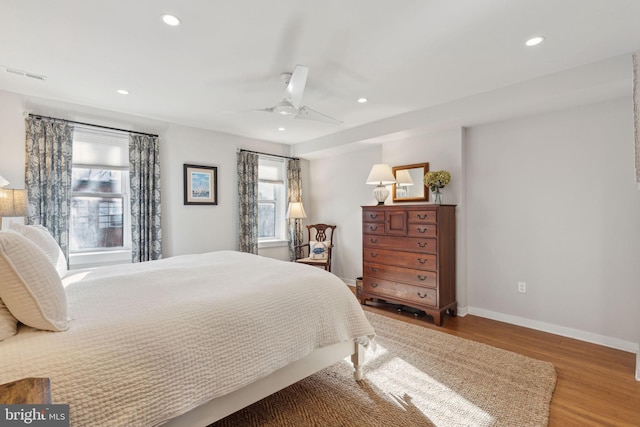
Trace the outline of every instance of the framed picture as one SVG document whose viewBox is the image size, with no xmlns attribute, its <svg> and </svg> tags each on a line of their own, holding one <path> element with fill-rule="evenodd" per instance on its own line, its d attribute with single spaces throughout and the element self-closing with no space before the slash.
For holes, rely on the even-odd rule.
<svg viewBox="0 0 640 427">
<path fill-rule="evenodd" d="M 217 205 L 217 167 L 204 166 L 184 164 L 184 205 Z"/>
</svg>

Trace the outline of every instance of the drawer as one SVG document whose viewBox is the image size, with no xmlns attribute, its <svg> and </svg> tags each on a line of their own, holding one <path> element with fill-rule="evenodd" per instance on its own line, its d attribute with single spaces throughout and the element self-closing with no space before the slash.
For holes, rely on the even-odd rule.
<svg viewBox="0 0 640 427">
<path fill-rule="evenodd" d="M 374 247 L 386 249 L 394 249 L 424 252 L 436 252 L 437 244 L 437 240 L 434 238 L 412 238 L 389 236 L 368 235 L 370 236 L 363 236 L 363 243 L 365 247 Z"/>
<path fill-rule="evenodd" d="M 425 211 L 417 210 L 408 210 L 408 223 L 437 223 L 437 210 L 423 210 Z"/>
<path fill-rule="evenodd" d="M 366 262 L 363 266 L 363 275 L 383 279 L 407 283 L 431 288 L 435 288 L 437 285 L 437 273 L 432 271 L 426 271 L 380 264 Z"/>
<path fill-rule="evenodd" d="M 437 306 L 437 290 L 431 289 L 385 280 L 374 278 L 370 278 L 365 276 L 363 280 L 363 288 L 364 292 L 371 293 L 383 298 L 386 297 L 406 301 L 410 303 L 413 302 L 422 305 Z"/>
<path fill-rule="evenodd" d="M 407 235 L 411 237 L 437 237 L 437 225 L 431 224 L 410 223 L 408 226 Z"/>
<path fill-rule="evenodd" d="M 370 211 L 364 210 L 363 213 L 363 222 L 367 222 L 384 223 L 385 219 L 385 215 L 384 211 Z"/>
<path fill-rule="evenodd" d="M 429 254 L 406 252 L 400 252 L 391 250 L 372 248 L 363 248 L 363 261 L 388 265 L 411 268 L 421 270 L 436 271 L 437 260 L 436 254 Z"/>
<path fill-rule="evenodd" d="M 363 223 L 363 234 L 384 234 L 385 230 L 384 223 Z"/>
</svg>

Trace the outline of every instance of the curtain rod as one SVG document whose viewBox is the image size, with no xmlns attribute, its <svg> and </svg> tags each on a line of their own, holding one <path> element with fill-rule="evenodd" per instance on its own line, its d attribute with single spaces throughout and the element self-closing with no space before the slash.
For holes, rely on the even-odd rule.
<svg viewBox="0 0 640 427">
<path fill-rule="evenodd" d="M 98 125 L 82 122 L 45 116 L 34 114 L 29 114 L 29 117 L 40 119 L 49 119 L 54 120 L 65 121 L 69 123 L 88 126 L 105 129 L 123 132 L 131 133 L 148 136 L 154 137 L 158 137 L 158 134 L 153 134 L 123 129 Z"/>
<path fill-rule="evenodd" d="M 284 158 L 294 160 L 300 160 L 300 158 L 273 154 L 255 151 L 242 149 L 239 149 L 238 152 L 245 152 L 257 154 L 274 157 Z"/>
</svg>

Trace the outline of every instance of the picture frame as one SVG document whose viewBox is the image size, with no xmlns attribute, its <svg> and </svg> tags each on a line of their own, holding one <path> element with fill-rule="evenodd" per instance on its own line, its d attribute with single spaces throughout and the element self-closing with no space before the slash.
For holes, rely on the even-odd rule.
<svg viewBox="0 0 640 427">
<path fill-rule="evenodd" d="M 217 184 L 217 167 L 187 164 L 184 164 L 184 205 L 218 205 Z"/>
</svg>

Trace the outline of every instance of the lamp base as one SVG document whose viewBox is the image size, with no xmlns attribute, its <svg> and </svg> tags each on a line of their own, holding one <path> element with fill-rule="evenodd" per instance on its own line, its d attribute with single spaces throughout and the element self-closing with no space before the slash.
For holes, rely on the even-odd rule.
<svg viewBox="0 0 640 427">
<path fill-rule="evenodd" d="M 383 185 L 379 185 L 374 189 L 373 193 L 375 198 L 378 202 L 378 205 L 382 205 L 390 194 L 389 190 Z"/>
</svg>

